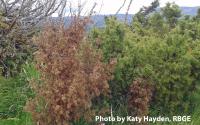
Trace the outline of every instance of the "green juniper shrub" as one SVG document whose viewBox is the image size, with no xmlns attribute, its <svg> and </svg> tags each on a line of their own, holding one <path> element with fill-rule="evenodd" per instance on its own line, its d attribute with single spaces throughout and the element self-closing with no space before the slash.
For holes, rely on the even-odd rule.
<svg viewBox="0 0 200 125">
<path fill-rule="evenodd" d="M 147 18 L 149 24 L 144 27 L 137 22 L 138 21 L 132 23 L 136 27 L 130 27 L 112 18 L 106 19 L 106 25 L 104 29 L 94 29 L 91 34 L 94 41 L 94 43 L 101 43 L 97 45 L 103 52 L 105 61 L 113 58 L 117 59 L 114 75 L 114 79 L 109 83 L 111 87 L 112 99 L 111 103 L 116 105 L 121 104 L 127 105 L 127 94 L 131 83 L 138 78 L 145 78 L 151 80 L 155 88 L 151 103 L 151 108 L 157 109 L 157 114 L 169 114 L 181 112 L 189 113 L 192 108 L 193 103 L 191 99 L 191 95 L 197 92 L 196 87 L 198 85 L 199 75 L 199 63 L 200 65 L 199 57 L 200 53 L 199 48 L 198 29 L 189 26 L 192 21 L 183 27 L 180 20 L 176 20 L 180 17 L 178 8 L 174 4 L 170 5 L 167 5 L 160 14 L 154 13 Z M 153 32 L 158 25 L 154 25 L 157 17 L 159 20 L 165 30 L 159 30 L 164 34 L 159 36 L 160 32 Z M 194 31 L 195 35 L 191 35 L 191 31 Z M 172 26 L 172 22 L 177 25 Z M 196 23 L 197 27 L 199 24 L 197 21 Z M 171 24 L 172 28 L 168 28 Z M 165 16 L 158 16 L 165 14 Z M 173 15 L 166 15 L 171 14 Z"/>
</svg>

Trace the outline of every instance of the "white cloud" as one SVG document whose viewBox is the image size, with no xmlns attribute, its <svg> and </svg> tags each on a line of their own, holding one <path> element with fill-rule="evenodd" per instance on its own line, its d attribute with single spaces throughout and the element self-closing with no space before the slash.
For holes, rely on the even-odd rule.
<svg viewBox="0 0 200 125">
<path fill-rule="evenodd" d="M 123 3 L 124 0 L 68 0 L 71 1 L 73 8 L 77 8 L 78 2 L 78 1 L 82 3 L 83 4 L 85 4 L 83 12 L 87 12 L 91 9 L 95 2 L 97 3 L 95 10 L 98 14 L 115 14 L 119 8 Z M 160 5 L 163 6 L 168 2 L 174 2 L 180 6 L 200 6 L 200 0 L 160 0 Z M 130 14 L 134 14 L 134 13 L 138 12 L 141 7 L 151 5 L 149 4 L 155 0 L 133 0 L 133 2 L 129 11 Z M 126 4 L 125 5 L 121 10 L 120 13 L 125 13 L 127 9 L 128 4 L 130 0 L 127 0 Z"/>
</svg>

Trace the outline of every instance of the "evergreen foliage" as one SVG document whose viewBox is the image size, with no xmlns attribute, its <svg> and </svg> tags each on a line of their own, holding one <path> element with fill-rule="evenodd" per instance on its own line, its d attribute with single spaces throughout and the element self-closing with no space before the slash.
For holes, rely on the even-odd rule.
<svg viewBox="0 0 200 125">
<path fill-rule="evenodd" d="M 200 73 L 198 71 L 200 62 L 199 57 L 200 53 L 199 48 L 199 22 L 195 21 L 191 18 L 179 19 L 181 16 L 180 10 L 177 5 L 168 3 L 165 7 L 161 9 L 161 12 L 155 12 L 145 18 L 145 24 L 138 19 L 138 17 L 134 17 L 133 21 L 131 26 L 124 25 L 113 18 L 107 19 L 106 28 L 98 30 L 96 29 L 91 32 L 95 44 L 98 40 L 102 41 L 99 48 L 103 50 L 105 61 L 114 58 L 118 59 L 114 74 L 114 78 L 110 83 L 112 90 L 113 101 L 111 103 L 115 104 L 127 102 L 128 89 L 133 81 L 139 78 L 147 79 L 154 86 L 155 90 L 152 97 L 151 108 L 157 108 L 157 114 L 172 114 L 176 112 L 184 112 L 189 113 L 194 106 L 190 97 L 198 91 L 196 89 L 199 84 L 198 82 Z"/>
</svg>

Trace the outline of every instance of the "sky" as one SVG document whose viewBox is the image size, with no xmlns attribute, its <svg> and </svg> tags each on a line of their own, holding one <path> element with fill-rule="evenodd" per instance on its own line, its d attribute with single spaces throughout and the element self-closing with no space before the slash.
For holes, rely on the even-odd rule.
<svg viewBox="0 0 200 125">
<path fill-rule="evenodd" d="M 69 6 L 69 2 L 71 2 L 72 8 L 76 9 L 78 5 L 78 2 L 85 6 L 82 12 L 83 16 L 84 14 L 89 12 L 95 3 L 97 3 L 97 5 L 94 10 L 96 13 L 97 14 L 101 14 L 106 15 L 111 14 L 115 14 L 122 4 L 123 4 L 124 0 L 68 0 L 68 8 Z M 187 7 L 200 6 L 200 0 L 160 0 L 160 6 L 162 7 L 168 2 L 175 2 L 177 5 Z M 154 0 L 133 0 L 133 2 L 130 8 L 129 13 L 130 14 L 134 14 L 138 12 L 141 7 L 150 5 Z M 119 13 L 119 14 L 123 14 L 126 13 L 128 5 L 130 0 L 126 0 L 126 4 L 125 5 L 121 10 Z"/>
</svg>

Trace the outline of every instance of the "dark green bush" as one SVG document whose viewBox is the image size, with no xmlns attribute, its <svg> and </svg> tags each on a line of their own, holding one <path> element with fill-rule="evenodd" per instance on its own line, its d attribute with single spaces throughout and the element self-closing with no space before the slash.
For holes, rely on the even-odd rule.
<svg viewBox="0 0 200 125">
<path fill-rule="evenodd" d="M 157 113 L 162 114 L 171 114 L 177 112 L 189 112 L 193 107 L 193 103 L 191 98 L 192 94 L 197 92 L 196 89 L 197 84 L 199 84 L 199 74 L 200 76 L 199 68 L 200 62 L 199 58 L 200 54 L 199 48 L 198 30 L 193 27 L 186 26 L 187 28 L 180 29 L 182 25 L 180 24 L 173 28 L 164 31 L 163 35 L 159 35 L 159 32 L 151 33 L 154 31 L 155 25 L 150 24 L 143 28 L 140 25 L 141 30 L 130 27 L 121 23 L 114 19 L 110 18 L 106 23 L 106 28 L 99 30 L 95 29 L 92 33 L 95 43 L 99 40 L 100 42 L 99 48 L 102 49 L 106 61 L 113 58 L 117 58 L 118 62 L 115 69 L 114 76 L 115 74 L 114 80 L 111 81 L 110 84 L 112 91 L 113 103 L 121 104 L 127 102 L 126 97 L 131 83 L 138 78 L 143 78 L 148 79 L 153 82 L 155 89 L 152 100 L 151 104 L 151 108 L 156 107 Z M 135 22 L 135 26 L 139 26 L 138 22 Z M 154 14 L 148 18 L 151 20 Z M 195 35 L 190 34 L 194 30 Z M 193 36 L 195 36 L 195 40 L 194 40 Z"/>
</svg>

